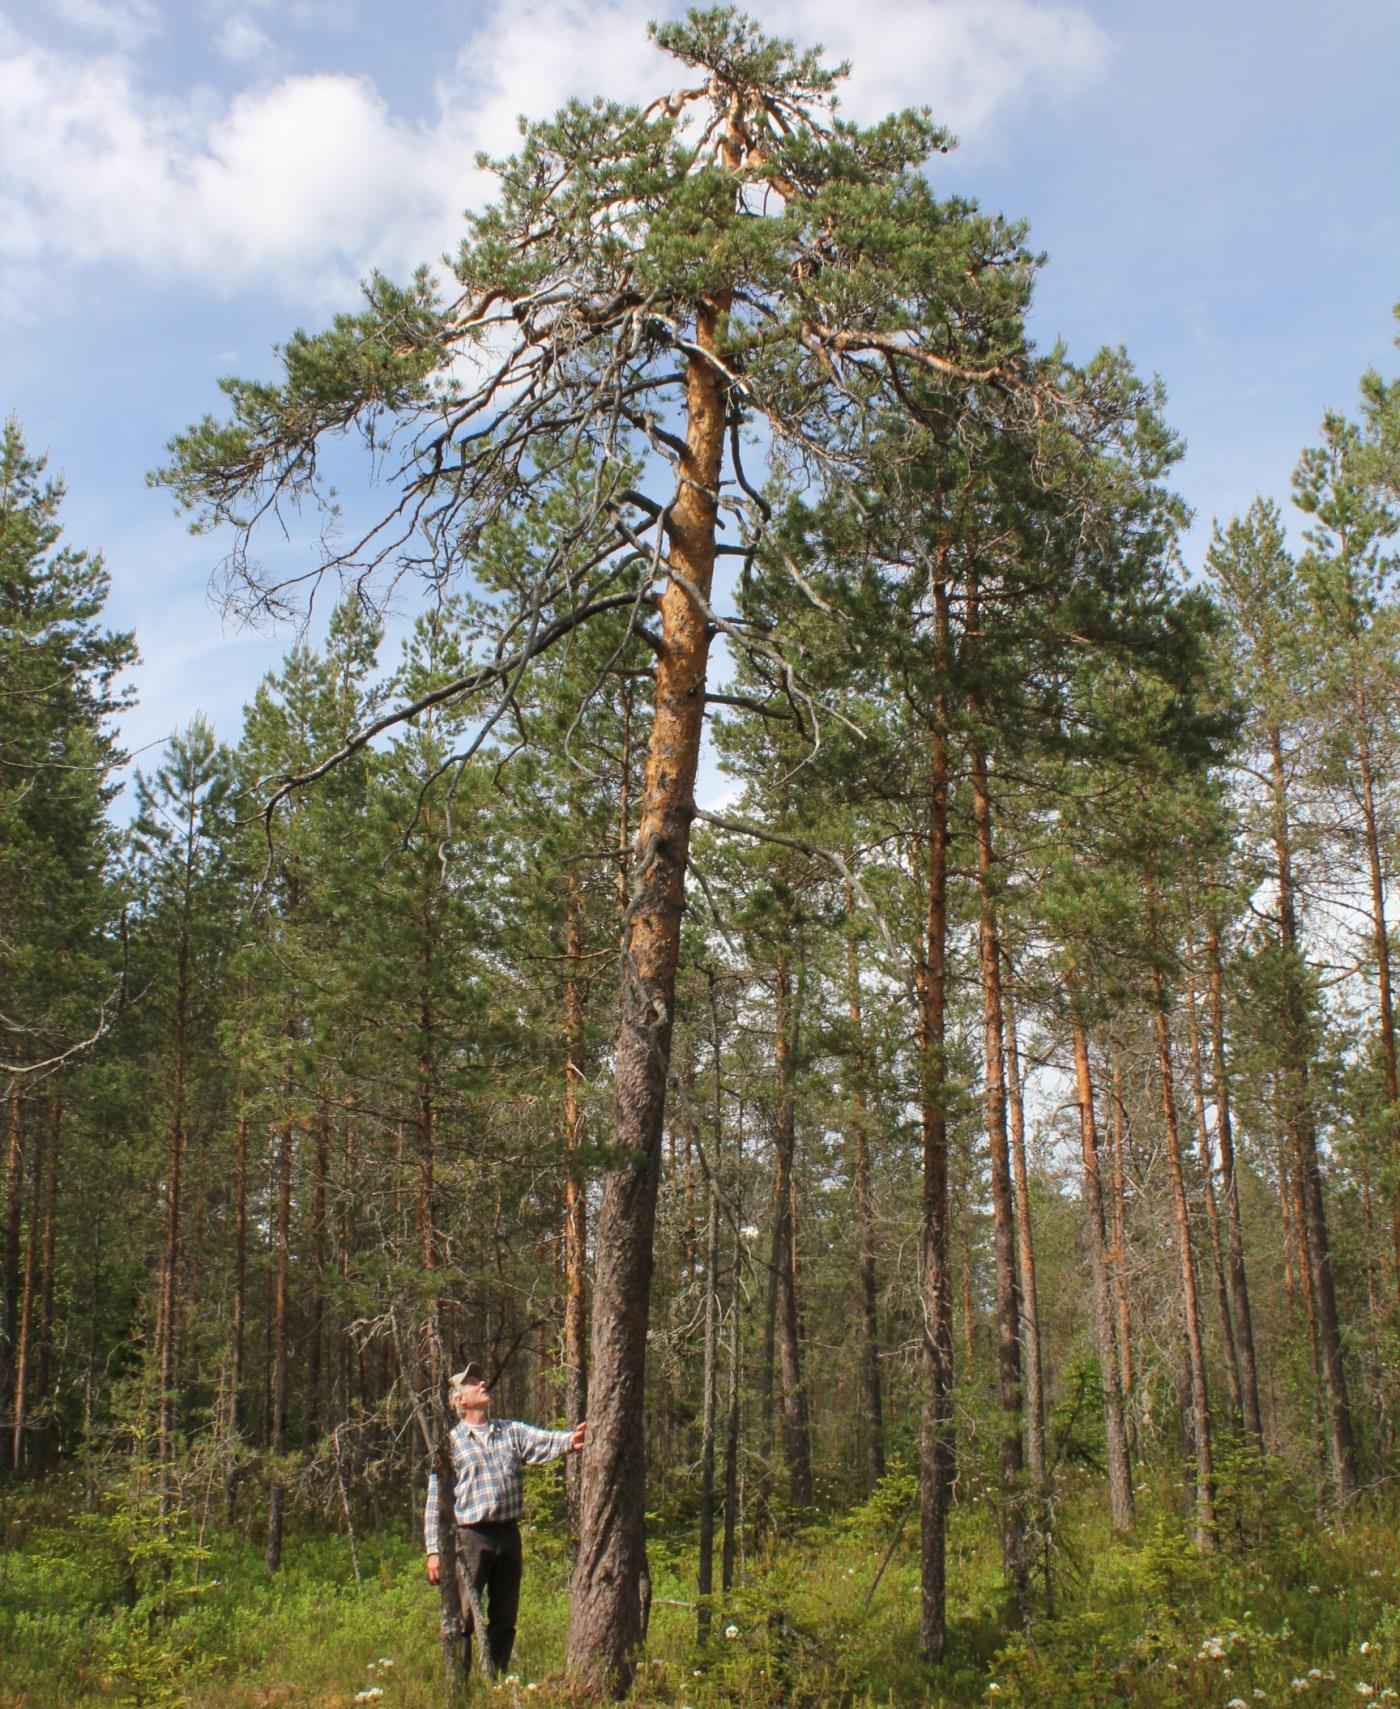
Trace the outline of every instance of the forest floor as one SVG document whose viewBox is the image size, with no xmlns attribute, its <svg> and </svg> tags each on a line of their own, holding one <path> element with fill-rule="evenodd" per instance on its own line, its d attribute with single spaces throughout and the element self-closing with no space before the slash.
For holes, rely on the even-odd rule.
<svg viewBox="0 0 1400 1709">
<path fill-rule="evenodd" d="M 1205 1558 L 1187 1543 L 1171 1485 L 1141 1488 L 1135 1532 L 1121 1543 L 1109 1535 L 1098 1483 L 1065 1492 L 1056 1512 L 1052 1610 L 1040 1574 L 1033 1585 L 1033 1649 L 1015 1632 L 1002 1595 L 993 1513 L 973 1505 L 955 1514 L 949 1562 L 950 1652 L 940 1669 L 925 1668 L 918 1649 L 918 1517 L 908 1500 L 912 1480 L 896 1476 L 863 1508 L 803 1529 L 743 1561 L 742 1584 L 718 1608 L 708 1644 L 697 1642 L 693 1534 L 660 1526 L 650 1542 L 656 1602 L 635 1704 L 758 1709 L 923 1705 L 943 1709 L 988 1705 L 1220 1709 L 1396 1702 L 1400 1684 L 1400 1502 L 1365 1497 L 1339 1527 L 1259 1480 L 1226 1505 L 1222 1547 Z M 281 1573 L 267 1578 L 259 1538 L 230 1531 L 165 1533 L 118 1498 L 86 1511 L 75 1482 L 53 1477 L 40 1486 L 6 1488 L 0 1525 L 0 1709 L 114 1709 L 118 1705 L 188 1704 L 193 1709 L 436 1709 L 440 1699 L 436 1599 L 407 1535 L 360 1537 L 357 1585 L 346 1537 L 308 1528 L 289 1530 Z M 513 1676 L 491 1692 L 478 1683 L 474 1700 L 513 1709 L 558 1709 L 567 1620 L 566 1560 L 548 1495 L 528 1526 L 526 1579 Z"/>
</svg>

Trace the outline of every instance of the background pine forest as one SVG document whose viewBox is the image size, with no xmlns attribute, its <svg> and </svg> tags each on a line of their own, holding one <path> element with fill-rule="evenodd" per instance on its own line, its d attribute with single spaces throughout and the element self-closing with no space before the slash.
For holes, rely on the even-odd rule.
<svg viewBox="0 0 1400 1709">
<path fill-rule="evenodd" d="M 625 1317 L 643 1356 L 639 1425 L 619 1450 L 644 1470 L 651 1627 L 603 1677 L 569 1651 L 571 1682 L 666 1702 L 1212 1703 L 1394 1696 L 1400 1673 L 1394 1526 L 1400 1311 L 1400 1093 L 1391 966 L 1400 783 L 1400 391 L 1374 372 L 1299 458 L 1291 518 L 1249 494 L 1188 570 L 1162 395 L 1111 351 L 1081 369 L 1023 336 L 1038 261 L 1016 227 L 916 187 L 936 130 L 914 114 L 864 133 L 818 121 L 830 74 L 717 12 L 662 40 L 706 85 L 645 116 L 582 106 L 532 129 L 456 263 L 460 298 L 371 281 L 362 311 L 287 344 L 279 383 L 228 382 L 231 421 L 191 429 L 161 477 L 204 525 L 234 528 L 229 597 L 261 615 L 295 608 L 247 546 L 262 511 L 319 498 L 316 446 L 337 432 L 382 457 L 403 533 L 311 559 L 340 603 L 261 685 L 231 746 L 195 715 L 136 776 L 134 816 L 114 816 L 123 684 L 137 641 L 103 627 L 107 570 L 61 535 L 61 490 L 11 422 L 0 459 L 0 1025 L 4 1045 L 3 1321 L 0 1325 L 0 1702 L 436 1702 L 435 1613 L 417 1547 L 426 1462 L 418 1417 L 466 1355 L 488 1366 L 498 1413 L 558 1424 L 587 1416 L 591 1366 L 638 1371 L 607 1339 Z M 577 1464 L 534 1477 L 518 1695 L 562 1690 L 570 1562 L 597 1522 Z M 669 840 L 686 897 L 672 967 L 643 965 L 652 872 Z M 653 1132 L 625 1129 L 624 1034 L 639 1025 L 661 1088 Z M 724 776 L 697 811 L 670 730 L 687 694 Z M 488 283 L 515 319 L 488 334 L 491 393 L 451 368 Z M 632 1282 L 603 1293 L 594 1240 L 634 1240 Z M 724 121 L 681 150 L 685 103 L 707 100 Z M 649 218 L 613 232 L 614 169 Z M 699 681 L 667 689 L 687 619 Z M 619 1180 L 656 1196 L 609 1223 Z"/>
</svg>

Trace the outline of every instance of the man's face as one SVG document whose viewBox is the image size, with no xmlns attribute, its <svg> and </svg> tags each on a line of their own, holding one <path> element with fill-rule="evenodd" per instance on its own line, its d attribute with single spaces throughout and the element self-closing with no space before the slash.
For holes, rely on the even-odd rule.
<svg viewBox="0 0 1400 1709">
<path fill-rule="evenodd" d="M 484 1417 L 489 1413 L 490 1401 L 489 1389 L 484 1379 L 470 1379 L 459 1385 L 454 1392 L 454 1402 L 460 1418 Z"/>
</svg>

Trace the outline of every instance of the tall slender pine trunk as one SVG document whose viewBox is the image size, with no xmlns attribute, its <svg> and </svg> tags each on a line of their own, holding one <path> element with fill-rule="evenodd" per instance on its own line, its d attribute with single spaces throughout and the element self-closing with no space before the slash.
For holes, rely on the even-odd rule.
<svg viewBox="0 0 1400 1709">
<path fill-rule="evenodd" d="M 1316 1315 L 1318 1359 L 1326 1392 L 1325 1425 L 1333 1481 L 1338 1500 L 1345 1503 L 1356 1493 L 1358 1479 L 1355 1447 L 1318 1154 L 1315 1120 L 1309 1089 L 1309 1057 L 1293 871 L 1290 824 L 1280 731 L 1272 726 L 1270 737 L 1280 944 L 1284 963 L 1283 1025 L 1284 1073 L 1294 1145 L 1302 1230 L 1306 1233 L 1308 1273 Z"/>
<path fill-rule="evenodd" d="M 983 1000 L 984 1108 L 994 1229 L 998 1386 L 1002 1417 L 999 1452 L 1002 1493 L 1002 1547 L 1004 1571 L 1022 1626 L 1030 1620 L 1026 1580 L 1024 1402 L 1016 1231 L 1008 1133 L 1000 943 L 996 911 L 991 798 L 985 752 L 975 738 L 967 744 L 972 791 L 979 907 L 978 948 Z"/>
<path fill-rule="evenodd" d="M 1243 1402 L 1241 1378 L 1234 1329 L 1234 1317 L 1227 1283 L 1214 1178 L 1212 1148 L 1207 1112 L 1194 975 L 1188 964 L 1186 991 L 1186 1015 L 1193 1096 L 1200 1156 L 1202 1186 L 1212 1270 L 1221 1334 L 1221 1342 L 1232 1416 L 1238 1425 L 1243 1425 Z"/>
<path fill-rule="evenodd" d="M 1211 1026 L 1211 1059 L 1221 1170 L 1222 1195 L 1226 1205 L 1231 1292 L 1235 1315 L 1235 1342 L 1240 1373 L 1241 1405 L 1246 1434 L 1262 1446 L 1263 1436 L 1256 1355 L 1233 1136 L 1230 1096 L 1225 1050 L 1223 975 L 1218 927 L 1212 921 L 1207 940 Z"/>
<path fill-rule="evenodd" d="M 1027 1468 L 1038 1499 L 1045 1499 L 1047 1466 L 1044 1374 L 1035 1256 L 1026 1153 L 1024 1107 L 1019 1048 L 1013 999 L 1009 987 L 1003 991 L 1009 1128 L 1016 1227 L 1018 1271 L 1021 1292 L 1026 1390 L 1026 1446 Z"/>
<path fill-rule="evenodd" d="M 1085 1205 L 1088 1216 L 1095 1325 L 1098 1345 L 1111 1513 L 1114 1531 L 1122 1535 L 1132 1526 L 1134 1512 L 1131 1467 L 1120 1380 L 1111 1285 L 1106 1249 L 1107 1243 L 1094 1096 L 1087 1032 L 1072 994 L 1070 1019 L 1080 1120 Z"/>
<path fill-rule="evenodd" d="M 1206 1367 L 1175 1092 L 1171 1037 L 1164 978 L 1160 967 L 1154 964 L 1151 975 L 1154 1023 L 1168 1168 L 1177 1236 L 1182 1288 L 1182 1315 L 1187 1375 L 1189 1439 L 1194 1461 L 1193 1531 L 1197 1547 L 1207 1552 L 1215 1547 L 1215 1487 Z M 1150 927 L 1155 945 L 1157 934 L 1154 920 Z"/>
<path fill-rule="evenodd" d="M 25 1226 L 24 1262 L 19 1301 L 13 1403 L 10 1436 L 10 1463 L 17 1471 L 23 1468 L 26 1458 L 27 1404 L 35 1325 L 35 1305 L 38 1282 L 41 1247 L 40 1227 L 45 1147 L 43 1131 L 41 1127 L 35 1132 L 29 1160 L 29 1200 Z"/>
<path fill-rule="evenodd" d="M 55 1275 L 59 1181 L 59 1158 L 62 1133 L 63 1097 L 61 1091 L 56 1091 L 51 1101 L 51 1117 L 42 1218 L 42 1249 L 38 1329 L 35 1360 L 33 1466 L 40 1474 L 47 1469 L 56 1432 L 54 1412 L 50 1405 L 51 1358 L 53 1342 Z"/>
<path fill-rule="evenodd" d="M 564 1118 L 566 1162 L 564 1188 L 564 1306 L 562 1355 L 565 1377 L 565 1419 L 572 1428 L 587 1415 L 587 1355 L 585 1335 L 585 1278 L 587 1235 L 587 1211 L 584 1179 L 579 1157 L 583 1136 L 583 1112 L 578 1090 L 583 1083 L 584 1022 L 581 990 L 583 897 L 578 881 L 571 875 L 567 882 L 567 906 L 565 939 L 564 1039 L 565 1051 Z M 581 1457 L 573 1454 L 565 1459 L 565 1482 L 571 1540 L 578 1536 L 581 1488 Z"/>
<path fill-rule="evenodd" d="M 1371 894 L 1373 943 L 1377 968 L 1379 1036 L 1388 1109 L 1388 1135 L 1391 1168 L 1400 1171 L 1400 1074 L 1398 1070 L 1389 945 L 1385 911 L 1385 884 L 1375 802 L 1375 785 L 1367 698 L 1364 687 L 1358 689 L 1355 722 L 1363 825 Z M 1395 1288 L 1400 1292 L 1400 1177 L 1392 1190 L 1392 1258 Z"/>
<path fill-rule="evenodd" d="M 877 1267 L 870 1175 L 867 1080 L 868 1062 L 863 1033 L 858 960 L 855 940 L 850 930 L 855 913 L 853 885 L 848 875 L 845 885 L 847 1009 L 852 1030 L 850 1112 L 851 1164 L 856 1213 L 857 1277 L 857 1320 L 860 1345 L 860 1378 L 867 1488 L 873 1490 L 885 1473 L 884 1427 L 879 1348 Z"/>
<path fill-rule="evenodd" d="M 798 1294 L 795 1207 L 796 1130 L 793 1079 L 798 1022 L 786 949 L 779 948 L 774 977 L 775 1063 L 779 1090 L 774 1133 L 774 1179 L 772 1264 L 776 1301 L 775 1319 L 781 1392 L 779 1406 L 790 1499 L 797 1508 L 812 1504 L 810 1437 L 807 1396 L 803 1376 Z"/>
<path fill-rule="evenodd" d="M 948 1095 L 946 1055 L 949 801 L 949 596 L 940 556 L 936 559 L 930 585 L 935 612 L 934 719 L 930 730 L 924 935 L 919 976 L 920 1089 L 923 1178 L 920 1257 L 924 1399 L 921 1427 L 920 1643 L 929 1662 L 942 1661 L 947 1643 L 947 1533 L 954 1475 L 952 1278 L 950 1264 L 947 1119 Z"/>
<path fill-rule="evenodd" d="M 15 1358 L 17 1347 L 21 1282 L 24 1164 L 24 1127 L 20 1077 L 15 1075 L 10 1087 L 7 1132 L 5 1178 L 5 1220 L 3 1262 L 3 1323 L 0 1327 L 0 1416 L 11 1414 L 14 1400 Z M 5 1465 L 12 1465 L 12 1433 L 0 1433 L 0 1454 Z"/>
</svg>

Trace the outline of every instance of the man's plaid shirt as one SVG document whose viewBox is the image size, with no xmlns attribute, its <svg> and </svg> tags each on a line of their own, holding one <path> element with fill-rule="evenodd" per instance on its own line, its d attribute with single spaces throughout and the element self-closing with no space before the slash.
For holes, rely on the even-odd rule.
<svg viewBox="0 0 1400 1709">
<path fill-rule="evenodd" d="M 450 1434 L 450 1445 L 455 1477 L 455 1515 L 458 1525 L 518 1519 L 523 1511 L 523 1464 L 541 1465 L 563 1455 L 569 1448 L 573 1432 L 540 1429 L 518 1421 L 489 1420 L 478 1427 L 459 1421 Z M 439 1552 L 436 1473 L 429 1477 L 424 1523 L 425 1549 L 430 1554 Z"/>
</svg>

